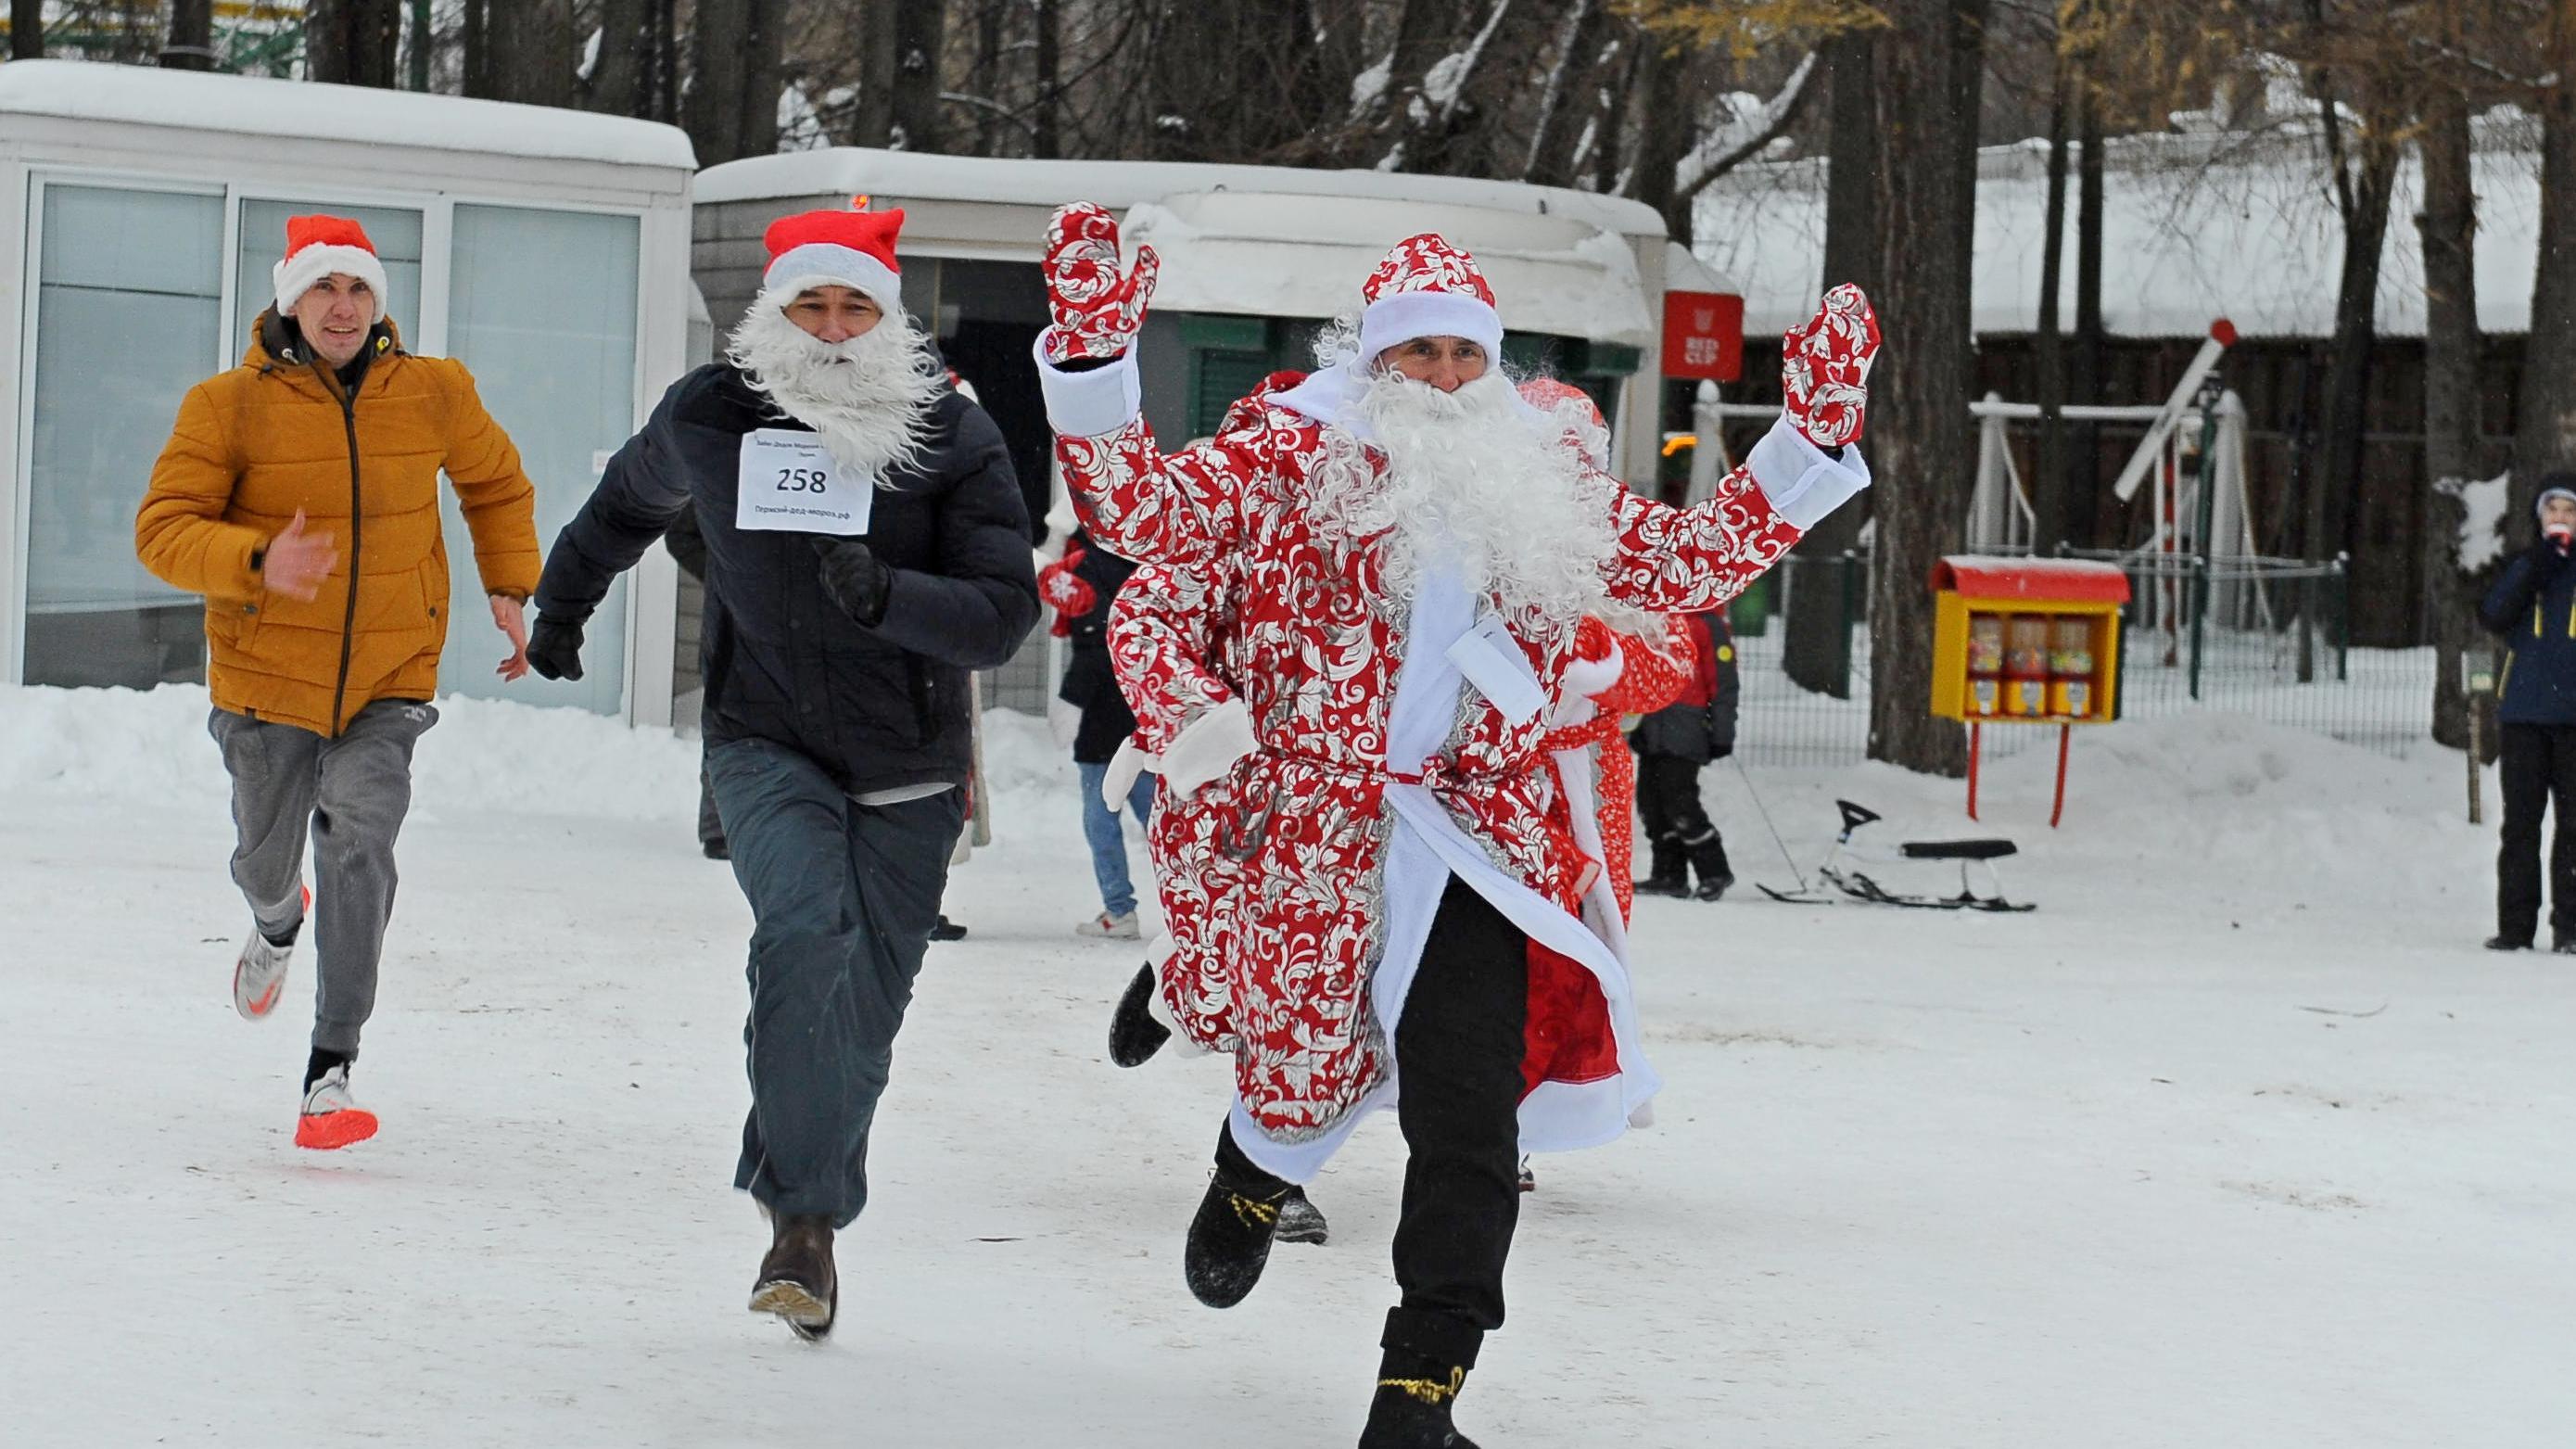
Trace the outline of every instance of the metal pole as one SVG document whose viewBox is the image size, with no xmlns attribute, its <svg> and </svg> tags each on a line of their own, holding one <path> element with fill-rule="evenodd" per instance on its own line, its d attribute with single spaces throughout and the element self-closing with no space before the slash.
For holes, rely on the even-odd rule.
<svg viewBox="0 0 2576 1449">
<path fill-rule="evenodd" d="M 2190 697 L 2199 701 L 2205 622 L 2212 594 L 2210 575 L 2213 561 L 2213 517 L 2219 382 L 2214 369 L 2204 377 L 2199 396 L 2203 414 L 2196 485 L 2194 582 L 2196 591 L 2192 602 L 2191 632 Z"/>
<path fill-rule="evenodd" d="M 1847 549 L 1841 554 L 1840 581 L 1841 605 L 1841 632 L 1837 653 L 1843 662 L 1843 678 L 1835 692 L 1835 697 L 1846 699 L 1851 697 L 1851 680 L 1853 666 L 1850 636 L 1859 611 L 1857 600 L 1861 578 L 1859 556 L 1856 550 Z"/>
<path fill-rule="evenodd" d="M 2350 623 L 2350 554 L 2338 553 L 2337 567 L 2338 617 L 2338 681 L 2349 680 Z"/>
<path fill-rule="evenodd" d="M 431 87 L 431 51 L 433 43 L 432 0 L 412 0 L 409 74 L 410 88 L 416 92 L 427 93 Z"/>
</svg>

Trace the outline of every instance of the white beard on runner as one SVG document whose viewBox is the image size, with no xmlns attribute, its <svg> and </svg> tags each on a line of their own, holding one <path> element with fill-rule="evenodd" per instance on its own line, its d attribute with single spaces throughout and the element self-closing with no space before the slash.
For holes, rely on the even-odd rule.
<svg viewBox="0 0 2576 1449">
<path fill-rule="evenodd" d="M 729 338 L 728 358 L 748 374 L 750 383 L 790 416 L 814 428 L 839 468 L 875 479 L 879 487 L 889 487 L 893 471 L 918 461 L 927 437 L 930 406 L 946 380 L 925 338 L 901 312 L 887 312 L 870 331 L 839 343 L 827 343 L 801 329 L 778 305 L 756 301 Z"/>
<path fill-rule="evenodd" d="M 1381 475 L 1351 432 L 1327 426 L 1322 456 L 1312 471 L 1311 511 L 1323 535 L 1346 545 L 1382 536 L 1384 590 L 1398 600 L 1414 594 L 1426 555 L 1455 565 L 1472 591 L 1495 595 L 1505 608 L 1568 630 L 1588 613 L 1622 629 L 1646 625 L 1647 615 L 1610 600 L 1604 585 L 1617 558 L 1612 481 L 1587 469 L 1561 420 L 1526 412 L 1507 378 L 1494 370 L 1448 394 L 1389 370 L 1373 377 L 1355 404 L 1387 462 Z"/>
</svg>

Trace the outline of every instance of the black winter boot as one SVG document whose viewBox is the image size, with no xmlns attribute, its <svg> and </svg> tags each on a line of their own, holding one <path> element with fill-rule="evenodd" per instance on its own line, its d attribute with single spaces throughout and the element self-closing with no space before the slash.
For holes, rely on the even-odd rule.
<svg viewBox="0 0 2576 1449">
<path fill-rule="evenodd" d="M 1168 1040 L 1172 1032 L 1152 1017 L 1148 1004 L 1157 986 L 1156 972 L 1150 963 L 1142 967 L 1124 991 L 1115 1009 L 1109 1033 L 1109 1051 L 1112 1061 L 1121 1068 L 1133 1068 L 1150 1059 Z"/>
<path fill-rule="evenodd" d="M 817 1214 L 776 1214 L 763 1207 L 773 1226 L 773 1243 L 762 1262 L 748 1307 L 752 1312 L 778 1315 L 802 1340 L 819 1341 L 831 1331 L 837 1309 L 837 1277 L 833 1252 L 834 1227 L 829 1216 Z"/>
<path fill-rule="evenodd" d="M 1686 851 L 1678 838 L 1657 838 L 1651 842 L 1650 876 L 1634 883 L 1634 894 L 1679 897 L 1689 894 Z"/>
<path fill-rule="evenodd" d="M 2483 944 L 2485 949 L 2493 951 L 2516 951 L 2530 949 L 2534 943 L 2530 935 L 2517 936 L 2505 933 L 2501 933 L 2487 939 Z"/>
<path fill-rule="evenodd" d="M 1194 1298 L 1215 1309 L 1232 1307 L 1249 1294 L 1264 1271 L 1285 1201 L 1296 1191 L 1294 1185 L 1269 1176 L 1244 1158 L 1233 1142 L 1229 1128 L 1220 1141 L 1215 1172 L 1187 1232 L 1184 1275 Z"/>
<path fill-rule="evenodd" d="M 1451 1412 L 1468 1370 L 1462 1365 L 1438 1363 L 1392 1348 L 1385 1356 L 1358 1449 L 1476 1449 L 1476 1444 L 1456 1430 Z"/>
<path fill-rule="evenodd" d="M 1688 843 L 1687 848 L 1690 861 L 1699 879 L 1696 898 L 1705 901 L 1718 901 L 1735 880 L 1721 839 L 1712 826 L 1705 839 Z"/>
</svg>

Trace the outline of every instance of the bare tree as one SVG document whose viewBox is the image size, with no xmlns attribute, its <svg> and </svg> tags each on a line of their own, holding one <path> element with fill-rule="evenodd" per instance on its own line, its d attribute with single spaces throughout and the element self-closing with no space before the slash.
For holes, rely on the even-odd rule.
<svg viewBox="0 0 2576 1449">
<path fill-rule="evenodd" d="M 600 47 L 598 61 L 590 79 L 587 102 L 592 110 L 667 122 L 677 119 L 675 0 L 599 0 Z"/>
<path fill-rule="evenodd" d="M 1855 31 L 1828 42 L 1831 104 L 1824 288 L 1853 282 L 1875 297 L 1880 289 L 1884 240 L 1878 220 L 1886 135 L 1881 131 L 1875 95 L 1881 31 Z M 1844 578 L 1845 556 L 1855 550 L 1869 508 L 1866 494 L 1825 518 L 1799 542 L 1790 582 L 1782 662 L 1789 678 L 1803 688 L 1841 698 L 1850 698 L 1854 581 Z"/>
<path fill-rule="evenodd" d="M 2054 69 L 2050 107 L 2040 289 L 2035 340 L 2036 403 L 2040 411 L 2041 442 L 2032 490 L 2034 552 L 2049 552 L 2067 538 L 2067 456 L 2063 410 L 2066 386 L 2066 348 L 2061 322 L 2065 219 L 2067 215 L 2071 62 L 2061 55 Z"/>
<path fill-rule="evenodd" d="M 169 36 L 158 60 L 164 68 L 204 71 L 212 69 L 213 11 L 211 0 L 169 0 Z"/>
<path fill-rule="evenodd" d="M 467 32 L 476 41 L 468 47 L 464 81 L 466 95 L 538 105 L 563 106 L 574 104 L 580 93 L 574 0 L 466 0 Z"/>
<path fill-rule="evenodd" d="M 1962 731 L 1929 715 L 1932 606 L 1926 583 L 1934 562 L 1961 539 L 1974 455 L 1967 404 L 1974 346 L 1968 288 L 1974 223 L 1975 100 L 1980 88 L 1988 0 L 1887 0 L 1890 30 L 1878 52 L 1877 118 L 1888 149 L 1878 188 L 1884 256 L 1906 259 L 1881 276 L 1877 304 L 1890 345 L 1873 380 L 1873 415 L 1868 437 L 1877 484 L 1870 600 L 1873 669 L 1869 755 L 1914 770 L 1955 775 L 1965 767 Z"/>
<path fill-rule="evenodd" d="M 2422 242 L 2426 286 L 2425 399 L 2426 470 L 2429 482 L 2423 541 L 2428 610 L 2436 653 L 2432 722 L 2433 738 L 2454 747 L 2467 746 L 2466 698 L 2460 675 L 2460 656 L 2474 635 L 2473 606 L 2461 568 L 2462 485 L 2478 471 L 2478 335 L 2474 264 L 2475 202 L 2471 181 L 2472 143 L 2467 95 L 2453 88 L 2433 98 L 2422 129 L 2424 208 L 2416 219 Z"/>
<path fill-rule="evenodd" d="M 307 69 L 313 80 L 389 88 L 397 84 L 396 54 L 401 15 L 399 0 L 310 0 L 305 13 Z"/>
<path fill-rule="evenodd" d="M 881 0 L 864 12 L 863 71 L 856 131 L 857 144 L 930 152 L 943 151 L 941 63 L 946 19 L 946 0 Z"/>
<path fill-rule="evenodd" d="M 2516 426 L 2512 492 L 2516 520 L 2530 519 L 2542 473 L 2576 466 L 2576 86 L 2570 83 L 2568 66 L 2576 63 L 2576 21 L 2563 3 L 2551 5 L 2544 40 L 2551 78 L 2535 98 L 2542 122 L 2539 245 Z"/>
<path fill-rule="evenodd" d="M 695 18 L 690 40 L 692 82 L 683 100 L 682 115 L 701 167 L 777 150 L 784 0 L 695 0 Z"/>
</svg>

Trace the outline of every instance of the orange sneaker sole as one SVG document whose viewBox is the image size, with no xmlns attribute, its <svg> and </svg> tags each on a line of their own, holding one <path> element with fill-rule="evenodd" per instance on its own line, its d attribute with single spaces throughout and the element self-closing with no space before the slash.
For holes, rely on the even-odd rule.
<svg viewBox="0 0 2576 1449">
<path fill-rule="evenodd" d="M 327 1113 L 299 1116 L 295 1139 L 297 1147 L 317 1150 L 336 1150 L 373 1137 L 378 1131 L 378 1120 L 373 1113 L 354 1108 Z"/>
</svg>

